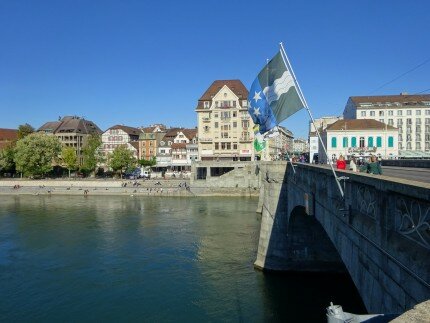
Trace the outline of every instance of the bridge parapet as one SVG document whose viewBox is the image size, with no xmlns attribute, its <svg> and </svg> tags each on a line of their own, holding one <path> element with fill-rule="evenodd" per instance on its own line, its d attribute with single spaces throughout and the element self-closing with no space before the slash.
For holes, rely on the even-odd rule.
<svg viewBox="0 0 430 323">
<path fill-rule="evenodd" d="M 262 212 L 262 236 L 264 225 L 267 236 L 264 241 L 260 235 L 260 244 L 262 248 L 257 257 L 256 266 L 268 269 L 307 270 L 334 269 L 337 261 L 323 235 L 327 235 L 359 290 L 367 309 L 371 312 L 400 313 L 430 298 L 430 185 L 423 183 L 367 174 L 339 171 L 337 175 L 349 177 L 343 184 L 345 189 L 345 200 L 340 197 L 336 182 L 330 169 L 306 164 L 298 164 L 295 173 L 285 165 L 284 179 L 280 182 L 266 183 L 263 188 L 272 192 L 260 194 L 260 201 Z M 299 216 L 295 215 L 298 205 L 307 211 Z M 272 221 L 268 219 L 265 210 L 271 210 Z M 273 192 L 284 192 L 278 196 Z M 270 174 L 270 164 L 267 168 Z M 287 206 L 281 207 L 282 202 Z"/>
</svg>

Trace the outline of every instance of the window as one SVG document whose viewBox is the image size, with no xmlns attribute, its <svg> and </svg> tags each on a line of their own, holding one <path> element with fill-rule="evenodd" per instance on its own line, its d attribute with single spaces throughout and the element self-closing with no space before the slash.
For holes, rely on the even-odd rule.
<svg viewBox="0 0 430 323">
<path fill-rule="evenodd" d="M 218 150 L 219 148 L 219 144 L 217 141 L 215 144 L 215 150 Z"/>
<path fill-rule="evenodd" d="M 421 125 L 421 119 L 420 118 L 416 118 L 416 125 Z"/>
<path fill-rule="evenodd" d="M 411 142 L 407 142 L 406 150 L 407 148 L 407 150 L 411 150 L 412 149 L 411 144 Z"/>
<path fill-rule="evenodd" d="M 407 125 L 411 125 L 412 124 L 412 120 L 413 119 L 410 118 L 406 119 L 406 123 Z"/>
<path fill-rule="evenodd" d="M 351 140 L 351 145 L 352 147 L 356 147 L 357 145 L 356 141 L 356 137 L 352 137 Z"/>
<path fill-rule="evenodd" d="M 218 128 L 219 127 L 219 123 L 217 122 L 214 123 L 214 128 Z"/>
<path fill-rule="evenodd" d="M 331 142 L 331 144 L 332 148 L 336 148 L 337 144 L 336 139 L 336 137 L 332 137 Z"/>
<path fill-rule="evenodd" d="M 388 147 L 390 148 L 394 147 L 394 140 L 393 136 L 389 136 L 388 139 Z"/>
<path fill-rule="evenodd" d="M 425 124 L 428 125 L 430 124 L 430 118 L 425 118 Z"/>
<path fill-rule="evenodd" d="M 403 119 L 397 119 L 397 126 L 399 126 L 403 125 Z"/>
<path fill-rule="evenodd" d="M 237 128 L 237 123 L 235 120 L 233 123 L 233 128 Z"/>
<path fill-rule="evenodd" d="M 425 111 L 425 115 L 430 115 L 430 110 L 428 109 L 426 110 Z"/>
<path fill-rule="evenodd" d="M 412 110 L 407 110 L 407 114 L 408 116 L 412 115 Z"/>
<path fill-rule="evenodd" d="M 237 143 L 233 143 L 233 149 L 236 150 L 237 150 Z"/>
<path fill-rule="evenodd" d="M 218 118 L 218 113 L 215 113 L 214 116 L 216 118 Z"/>
<path fill-rule="evenodd" d="M 398 136 L 398 141 L 401 142 L 403 141 L 403 136 L 404 135 L 400 134 Z"/>
<path fill-rule="evenodd" d="M 416 139 L 414 140 L 418 141 L 421 141 L 421 134 L 416 134 Z"/>
<path fill-rule="evenodd" d="M 394 124 L 393 119 L 388 119 L 388 125 L 393 126 Z"/>
<path fill-rule="evenodd" d="M 404 144 L 400 143 L 398 145 L 399 150 L 402 150 L 403 149 L 403 145 Z"/>
<path fill-rule="evenodd" d="M 215 107 L 218 107 L 219 103 L 219 101 L 215 101 Z"/>
<path fill-rule="evenodd" d="M 402 110 L 398 110 L 397 112 L 397 116 L 402 116 Z"/>
<path fill-rule="evenodd" d="M 366 117 L 366 111 L 361 111 L 361 115 L 362 117 Z"/>
<path fill-rule="evenodd" d="M 376 143 L 377 147 L 380 147 L 378 148 L 382 147 L 382 137 L 378 136 L 376 140 Z"/>
<path fill-rule="evenodd" d="M 370 116 L 375 116 L 375 111 L 370 111 Z"/>
<path fill-rule="evenodd" d="M 359 144 L 361 149 L 362 148 L 365 146 L 365 138 L 364 137 L 360 137 Z"/>
<path fill-rule="evenodd" d="M 249 121 L 247 120 L 243 120 L 242 123 L 242 128 L 244 129 L 248 129 L 249 125 Z"/>
<path fill-rule="evenodd" d="M 343 148 L 347 148 L 348 146 L 348 137 L 343 137 Z"/>
<path fill-rule="evenodd" d="M 417 116 L 421 115 L 421 110 L 416 110 L 416 114 Z"/>
<path fill-rule="evenodd" d="M 379 111 L 379 116 L 384 116 L 384 111 Z"/>
<path fill-rule="evenodd" d="M 389 110 L 388 112 L 388 116 L 393 116 L 394 115 L 393 110 Z"/>
<path fill-rule="evenodd" d="M 368 147 L 373 147 L 373 137 L 368 137 Z"/>
<path fill-rule="evenodd" d="M 379 119 L 379 122 L 384 123 L 384 119 Z"/>
<path fill-rule="evenodd" d="M 206 101 L 204 103 L 204 108 L 209 108 L 209 103 L 210 102 Z"/>
</svg>

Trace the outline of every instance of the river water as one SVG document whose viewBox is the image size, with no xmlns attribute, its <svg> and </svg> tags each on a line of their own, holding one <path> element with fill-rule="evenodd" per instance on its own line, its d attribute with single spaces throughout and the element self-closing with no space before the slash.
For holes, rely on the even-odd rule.
<svg viewBox="0 0 430 323">
<path fill-rule="evenodd" d="M 345 310 L 360 312 L 365 311 L 349 277 L 339 275 L 267 274 L 253 269 L 258 243 L 260 219 L 256 213 L 257 199 L 216 197 L 207 198 L 72 196 L 0 196 L 0 321 L 76 321 L 213 322 L 223 321 L 242 322 L 312 322 L 325 321 L 325 308 L 331 301 L 342 304 Z"/>
</svg>

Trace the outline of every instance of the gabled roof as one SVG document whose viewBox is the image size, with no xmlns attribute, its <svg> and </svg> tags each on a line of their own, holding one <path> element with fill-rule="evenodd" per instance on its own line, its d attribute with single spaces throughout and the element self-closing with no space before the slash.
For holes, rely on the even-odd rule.
<svg viewBox="0 0 430 323">
<path fill-rule="evenodd" d="M 248 96 L 248 91 L 247 89 L 240 80 L 215 80 L 211 85 L 200 98 L 199 101 L 210 101 L 221 89 L 225 84 L 239 99 L 243 99 L 246 100 Z"/>
<path fill-rule="evenodd" d="M 197 129 L 193 128 L 195 129 L 185 129 L 181 130 L 184 135 L 190 140 L 192 140 L 197 134 Z"/>
<path fill-rule="evenodd" d="M 350 100 L 357 104 L 364 103 L 393 103 L 397 102 L 400 103 L 415 103 L 425 101 L 430 101 L 430 94 L 414 95 L 400 94 L 402 95 L 395 95 L 373 96 L 350 96 Z"/>
<path fill-rule="evenodd" d="M 139 142 L 137 141 L 131 141 L 130 144 L 137 150 L 139 150 Z"/>
<path fill-rule="evenodd" d="M 14 129 L 12 129 L 0 128 L 0 142 L 3 141 L 13 141 L 18 139 L 18 130 Z"/>
<path fill-rule="evenodd" d="M 330 125 L 326 128 L 327 131 L 346 130 L 382 130 L 380 131 L 389 130 L 396 130 L 397 128 L 375 120 L 371 119 L 342 119 L 344 120 L 339 120 L 334 123 Z"/>
<path fill-rule="evenodd" d="M 106 131 L 111 130 L 117 129 L 122 130 L 128 134 L 130 135 L 134 135 L 139 136 L 141 132 L 141 130 L 137 128 L 133 127 L 126 126 L 122 125 L 116 125 L 107 129 Z"/>
<path fill-rule="evenodd" d="M 169 128 L 171 129 L 167 129 L 167 131 L 164 137 L 164 138 L 168 139 L 172 139 L 172 140 L 176 137 L 178 132 L 184 130 L 184 128 Z"/>
</svg>

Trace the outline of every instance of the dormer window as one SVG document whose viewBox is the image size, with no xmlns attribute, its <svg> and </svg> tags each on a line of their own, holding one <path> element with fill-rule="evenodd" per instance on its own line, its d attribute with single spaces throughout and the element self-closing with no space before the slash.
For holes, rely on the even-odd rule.
<svg viewBox="0 0 430 323">
<path fill-rule="evenodd" d="M 204 104 L 204 108 L 209 108 L 210 107 L 210 103 L 207 101 L 205 101 Z"/>
</svg>

